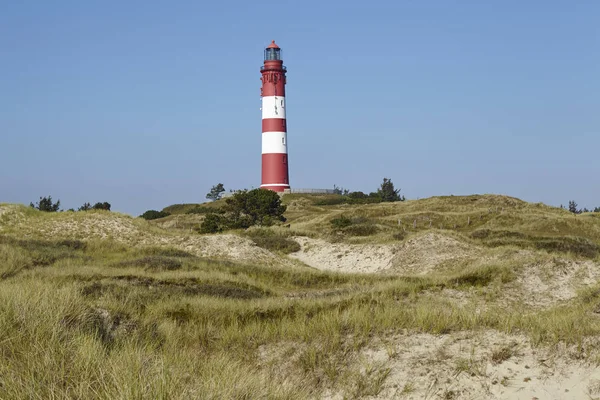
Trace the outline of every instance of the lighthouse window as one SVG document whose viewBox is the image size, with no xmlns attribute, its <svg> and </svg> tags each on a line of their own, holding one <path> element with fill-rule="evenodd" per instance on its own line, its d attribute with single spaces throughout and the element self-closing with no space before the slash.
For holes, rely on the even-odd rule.
<svg viewBox="0 0 600 400">
<path fill-rule="evenodd" d="M 282 144 L 285 145 L 285 137 L 282 137 Z"/>
<path fill-rule="evenodd" d="M 269 48 L 265 49 L 265 60 L 280 60 L 280 49 L 272 48 Z"/>
<path fill-rule="evenodd" d="M 283 164 L 287 164 L 287 155 L 283 155 L 282 160 Z"/>
</svg>

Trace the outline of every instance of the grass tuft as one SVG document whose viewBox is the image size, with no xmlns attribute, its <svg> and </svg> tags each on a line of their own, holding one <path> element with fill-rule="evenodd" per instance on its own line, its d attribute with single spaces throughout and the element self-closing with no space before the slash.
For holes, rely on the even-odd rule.
<svg viewBox="0 0 600 400">
<path fill-rule="evenodd" d="M 292 239 L 280 233 L 278 233 L 268 228 L 254 228 L 246 231 L 246 236 L 250 238 L 256 245 L 267 250 L 277 252 L 284 254 L 288 254 L 299 251 L 301 248 L 299 243 Z"/>
</svg>

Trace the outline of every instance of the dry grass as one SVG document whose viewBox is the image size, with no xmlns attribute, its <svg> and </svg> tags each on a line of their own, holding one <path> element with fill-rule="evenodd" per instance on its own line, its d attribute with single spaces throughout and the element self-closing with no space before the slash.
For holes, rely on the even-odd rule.
<svg viewBox="0 0 600 400">
<path fill-rule="evenodd" d="M 318 398 L 332 393 L 351 398 L 381 396 L 393 371 L 384 362 L 364 359 L 361 354 L 376 341 L 385 342 L 397 335 L 429 334 L 442 335 L 493 330 L 508 335 L 525 335 L 534 346 L 575 346 L 579 358 L 596 363 L 600 352 L 591 339 L 600 334 L 600 287 L 591 282 L 570 299 L 540 309 L 517 297 L 527 265 L 551 261 L 557 270 L 548 272 L 548 281 L 568 270 L 570 263 L 554 261 L 557 253 L 571 263 L 595 262 L 597 255 L 558 246 L 539 247 L 536 242 L 585 245 L 587 250 L 598 244 L 600 221 L 593 217 L 575 217 L 557 209 L 497 196 L 475 196 L 463 198 L 436 198 L 404 203 L 355 206 L 319 206 L 302 197 L 290 199 L 290 228 L 260 229 L 248 232 L 250 239 L 238 238 L 240 247 L 250 240 L 265 248 L 247 247 L 281 262 L 211 256 L 199 247 L 180 245 L 197 239 L 140 220 L 102 212 L 45 214 L 24 207 L 0 206 L 0 398 Z M 441 267 L 420 275 L 395 272 L 384 275 L 323 272 L 292 263 L 286 256 L 294 234 L 331 239 L 331 219 L 344 214 L 359 224 L 372 223 L 379 228 L 374 234 L 357 238 L 348 232 L 337 240 L 350 243 L 405 243 L 430 229 L 427 218 L 451 224 L 472 215 L 472 225 L 443 230 L 439 233 L 477 249 L 477 258 L 447 259 Z M 454 374 L 486 375 L 481 359 L 465 355 L 453 360 L 446 354 L 443 361 L 452 365 Z M 489 361 L 500 365 L 518 354 L 515 346 L 502 344 L 490 349 Z M 397 393 L 409 394 L 417 390 L 413 381 L 404 381 Z M 398 227 L 398 219 L 411 221 L 406 233 Z M 460 395 L 449 385 L 443 393 L 447 398 Z M 398 357 L 397 348 L 388 345 L 388 359 Z M 511 239 L 504 243 L 486 243 L 491 239 Z M 408 237 L 393 239 L 400 230 Z M 229 240 L 227 235 L 217 235 L 216 240 Z"/>
</svg>

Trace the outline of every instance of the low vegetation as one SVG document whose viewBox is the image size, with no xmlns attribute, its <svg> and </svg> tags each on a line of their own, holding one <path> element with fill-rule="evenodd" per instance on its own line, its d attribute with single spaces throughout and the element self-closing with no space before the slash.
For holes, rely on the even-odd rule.
<svg viewBox="0 0 600 400">
<path fill-rule="evenodd" d="M 55 212 L 59 211 L 60 207 L 60 200 L 58 200 L 54 203 L 51 196 L 46 196 L 48 197 L 40 197 L 39 201 L 35 204 L 32 202 L 30 203 L 30 207 L 41 211 L 48 212 Z"/>
<path fill-rule="evenodd" d="M 245 235 L 251 239 L 256 245 L 271 251 L 279 252 L 284 254 L 288 254 L 296 252 L 300 250 L 300 245 L 294 240 L 287 235 L 269 229 L 259 228 L 251 229 L 246 231 Z"/>
<path fill-rule="evenodd" d="M 45 213 L 24 207 L 7 210 L 0 208 L 0 398 L 267 398 L 300 399 L 338 395 L 345 398 L 367 398 L 384 394 L 393 371 L 385 363 L 365 362 L 365 356 L 374 346 L 393 342 L 398 336 L 471 334 L 490 331 L 527 338 L 534 347 L 575 349 L 573 357 L 592 363 L 600 363 L 600 347 L 594 339 L 600 334 L 600 286 L 592 281 L 571 298 L 542 307 L 530 304 L 527 298 L 507 299 L 513 293 L 520 293 L 525 268 L 564 256 L 564 262 L 597 266 L 599 260 L 600 220 L 590 215 L 574 215 L 565 210 L 498 196 L 441 197 L 421 200 L 353 206 L 347 204 L 319 205 L 320 197 L 289 195 L 282 204 L 251 208 L 253 200 L 217 201 L 224 213 L 206 213 L 205 219 L 232 215 L 233 220 L 253 223 L 233 231 L 237 239 L 255 243 L 250 248 L 271 254 L 282 263 L 269 265 L 258 260 L 234 261 L 221 256 L 205 257 L 194 244 L 197 239 L 225 240 L 227 235 L 180 234 L 144 220 L 121 217 L 114 213 Z M 358 243 L 401 245 L 429 230 L 478 249 L 476 260 L 461 258 L 422 274 L 357 274 L 320 271 L 293 261 L 287 254 L 301 252 L 296 235 Z M 499 365 L 520 353 L 517 344 L 490 345 L 486 361 L 463 355 L 452 361 L 451 375 L 485 375 L 485 361 Z M 78 221 L 95 218 L 122 221 L 111 233 L 94 236 L 75 231 Z M 396 385 L 398 396 L 420 393 L 415 376 Z M 460 390 L 450 385 L 439 395 L 460 397 Z M 53 234 L 49 227 L 56 221 L 72 223 Z M 199 217 L 185 213 L 193 207 L 179 207 L 178 218 Z M 271 223 L 285 213 L 289 227 Z M 390 346 L 386 358 L 399 357 Z M 275 210 L 275 214 L 260 214 L 257 210 Z M 145 232 L 144 242 L 133 240 Z M 549 286 L 553 270 L 547 268 Z"/>
<path fill-rule="evenodd" d="M 111 209 L 111 204 L 107 202 L 98 202 L 93 205 L 90 205 L 92 204 L 85 202 L 82 206 L 78 208 L 78 211 L 100 210 L 110 211 Z"/>
<path fill-rule="evenodd" d="M 281 204 L 281 200 L 278 194 L 270 190 L 262 189 L 255 189 L 248 191 L 240 191 L 225 200 L 225 205 L 217 212 L 207 214 L 199 229 L 200 233 L 215 233 L 230 229 L 246 229 L 254 225 L 265 226 L 270 226 L 279 222 L 285 222 L 284 213 L 287 207 Z"/>
<path fill-rule="evenodd" d="M 164 218 L 172 214 L 169 213 L 164 211 L 148 210 L 147 211 L 143 213 L 140 217 L 147 220 L 152 220 L 162 218 Z"/>
</svg>

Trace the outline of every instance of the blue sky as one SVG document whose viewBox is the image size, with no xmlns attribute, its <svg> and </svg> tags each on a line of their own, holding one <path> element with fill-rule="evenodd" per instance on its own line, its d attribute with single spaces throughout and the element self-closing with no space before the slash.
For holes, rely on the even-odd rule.
<svg viewBox="0 0 600 400">
<path fill-rule="evenodd" d="M 574 198 L 582 207 L 600 207 L 600 2 L 594 1 L 324 1 L 57 1 L 47 2 L 25 0 L 0 4 L 0 202 L 28 203 L 49 194 L 66 208 L 76 208 L 85 202 L 109 201 L 115 210 L 136 215 L 175 203 L 203 201 L 211 186 L 222 181 L 227 189 L 259 187 L 261 154 L 260 69 L 264 48 L 274 38 L 281 47 L 288 70 L 287 105 L 290 181 L 293 187 L 332 188 L 334 184 L 353 190 L 372 191 L 388 176 L 408 199 L 451 194 L 500 193 L 559 206 Z"/>
</svg>

